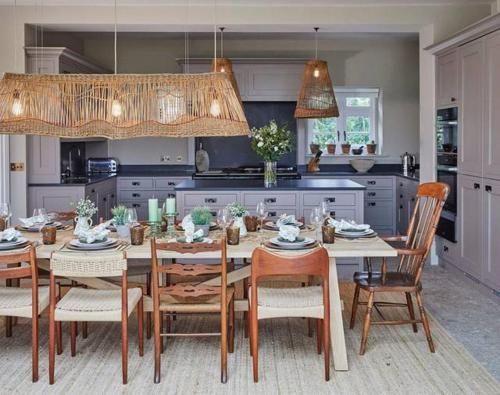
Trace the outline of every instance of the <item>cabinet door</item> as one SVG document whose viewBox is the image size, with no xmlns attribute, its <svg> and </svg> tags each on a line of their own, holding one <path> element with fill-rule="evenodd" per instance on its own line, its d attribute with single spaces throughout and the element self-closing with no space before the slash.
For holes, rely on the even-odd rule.
<svg viewBox="0 0 500 395">
<path fill-rule="evenodd" d="M 60 159 L 60 140 L 56 137 L 32 136 L 27 136 L 28 168 L 28 183 L 59 183 L 61 178 Z"/>
<path fill-rule="evenodd" d="M 446 106 L 456 104 L 458 100 L 458 66 L 457 51 L 452 52 L 438 57 L 437 60 L 437 104 L 439 106 Z"/>
<path fill-rule="evenodd" d="M 460 221 L 460 250 L 458 266 L 467 273 L 479 279 L 481 275 L 481 267 L 483 255 L 483 195 L 482 188 L 484 187 L 483 183 L 483 179 L 469 176 L 460 175 L 458 184 L 459 196 L 458 202 L 459 206 L 458 216 Z"/>
<path fill-rule="evenodd" d="M 296 101 L 300 87 L 304 66 L 295 64 L 281 64 L 279 65 L 255 65 L 250 69 L 248 77 L 248 94 L 245 100 L 252 101 Z"/>
<path fill-rule="evenodd" d="M 484 207 L 484 227 L 485 255 L 483 263 L 483 268 L 482 277 L 484 282 L 500 292 L 500 181 L 489 181 L 485 180 Z"/>
<path fill-rule="evenodd" d="M 460 53 L 460 92 L 462 105 L 462 109 L 460 114 L 459 137 L 459 143 L 460 151 L 458 167 L 461 173 L 478 176 L 482 175 L 483 126 L 484 114 L 484 41 L 478 40 L 461 48 Z"/>
<path fill-rule="evenodd" d="M 99 206 L 100 208 L 99 196 L 98 191 L 95 185 L 91 185 L 91 186 L 86 187 L 85 192 L 86 198 L 93 202 L 98 209 L 98 211 L 92 218 L 93 224 L 97 224 L 99 220 Z"/>
<path fill-rule="evenodd" d="M 72 211 L 75 209 L 75 205 L 80 199 L 84 197 L 84 187 L 44 186 L 42 187 L 28 187 L 28 213 L 31 214 L 35 208 L 45 208 L 49 212 L 59 212 Z"/>
<path fill-rule="evenodd" d="M 485 119 L 483 161 L 483 169 L 485 177 L 492 178 L 500 180 L 500 83 L 500 33 L 494 33 L 486 41 L 486 61 L 485 84 L 486 96 Z"/>
</svg>

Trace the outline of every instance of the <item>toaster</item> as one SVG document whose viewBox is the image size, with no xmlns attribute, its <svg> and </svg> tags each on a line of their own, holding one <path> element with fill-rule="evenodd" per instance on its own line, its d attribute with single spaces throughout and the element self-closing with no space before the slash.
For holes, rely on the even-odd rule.
<svg viewBox="0 0 500 395">
<path fill-rule="evenodd" d="M 119 167 L 118 162 L 115 158 L 89 158 L 87 161 L 87 174 L 98 173 L 116 173 Z"/>
</svg>

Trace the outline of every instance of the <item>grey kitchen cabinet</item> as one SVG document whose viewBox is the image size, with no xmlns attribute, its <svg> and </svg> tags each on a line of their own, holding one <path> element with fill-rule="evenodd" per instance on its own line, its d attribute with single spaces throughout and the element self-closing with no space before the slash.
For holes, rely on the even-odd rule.
<svg viewBox="0 0 500 395">
<path fill-rule="evenodd" d="M 49 212 L 62 212 L 74 210 L 76 202 L 85 197 L 85 188 L 82 186 L 30 186 L 28 189 L 28 216 L 32 213 L 34 208 L 44 208 Z"/>
<path fill-rule="evenodd" d="M 116 204 L 116 178 L 114 177 L 109 179 L 86 186 L 85 191 L 86 196 L 96 205 L 98 211 L 92 219 L 94 223 L 98 223 L 101 219 L 105 221 L 112 218 L 111 210 Z"/>
<path fill-rule="evenodd" d="M 436 85 L 437 107 L 444 107 L 457 104 L 459 100 L 458 93 L 458 57 L 457 50 L 453 49 L 452 51 L 437 57 L 436 66 L 436 72 L 437 76 Z"/>
<path fill-rule="evenodd" d="M 456 266 L 458 266 L 457 262 L 458 256 L 458 244 L 447 240 L 437 235 L 435 236 L 436 248 L 436 252 L 439 258 L 443 260 Z"/>
<path fill-rule="evenodd" d="M 60 157 L 60 143 L 59 138 L 55 137 L 37 136 L 27 136 L 27 153 L 28 157 L 27 166 L 28 183 L 59 183 L 61 178 Z"/>
<path fill-rule="evenodd" d="M 397 177 L 396 198 L 396 206 L 397 226 L 396 224 L 397 233 L 401 235 L 406 235 L 408 228 L 416 203 L 416 196 L 419 183 L 417 180 L 413 180 L 402 177 Z"/>
<path fill-rule="evenodd" d="M 500 181 L 492 181 L 484 179 L 484 198 L 484 244 L 485 242 L 482 274 L 482 278 L 486 284 L 499 291 L 500 291 Z"/>
<path fill-rule="evenodd" d="M 459 83 L 461 99 L 461 111 L 459 111 L 459 149 L 458 168 L 460 173 L 476 176 L 482 176 L 483 159 L 482 161 L 483 141 L 484 115 L 485 100 L 484 99 L 484 72 L 485 45 L 483 40 L 476 40 L 461 47 L 459 51 Z"/>
</svg>

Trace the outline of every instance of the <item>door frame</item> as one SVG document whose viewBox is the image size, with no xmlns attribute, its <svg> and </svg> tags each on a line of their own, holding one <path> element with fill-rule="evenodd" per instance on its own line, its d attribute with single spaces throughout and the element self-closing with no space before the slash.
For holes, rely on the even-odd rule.
<svg viewBox="0 0 500 395">
<path fill-rule="evenodd" d="M 9 159 L 9 135 L 0 135 L 0 202 L 10 202 L 10 192 L 9 188 L 10 182 Z"/>
</svg>

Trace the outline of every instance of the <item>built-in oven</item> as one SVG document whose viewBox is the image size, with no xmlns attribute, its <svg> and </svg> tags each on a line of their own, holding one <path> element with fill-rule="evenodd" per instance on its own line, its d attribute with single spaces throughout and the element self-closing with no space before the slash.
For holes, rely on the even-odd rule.
<svg viewBox="0 0 500 395">
<path fill-rule="evenodd" d="M 437 175 L 437 181 L 442 182 L 449 185 L 450 191 L 447 199 L 444 205 L 443 209 L 452 213 L 455 214 L 457 213 L 457 170 L 451 170 L 448 168 L 441 168 L 438 164 Z"/>
</svg>

